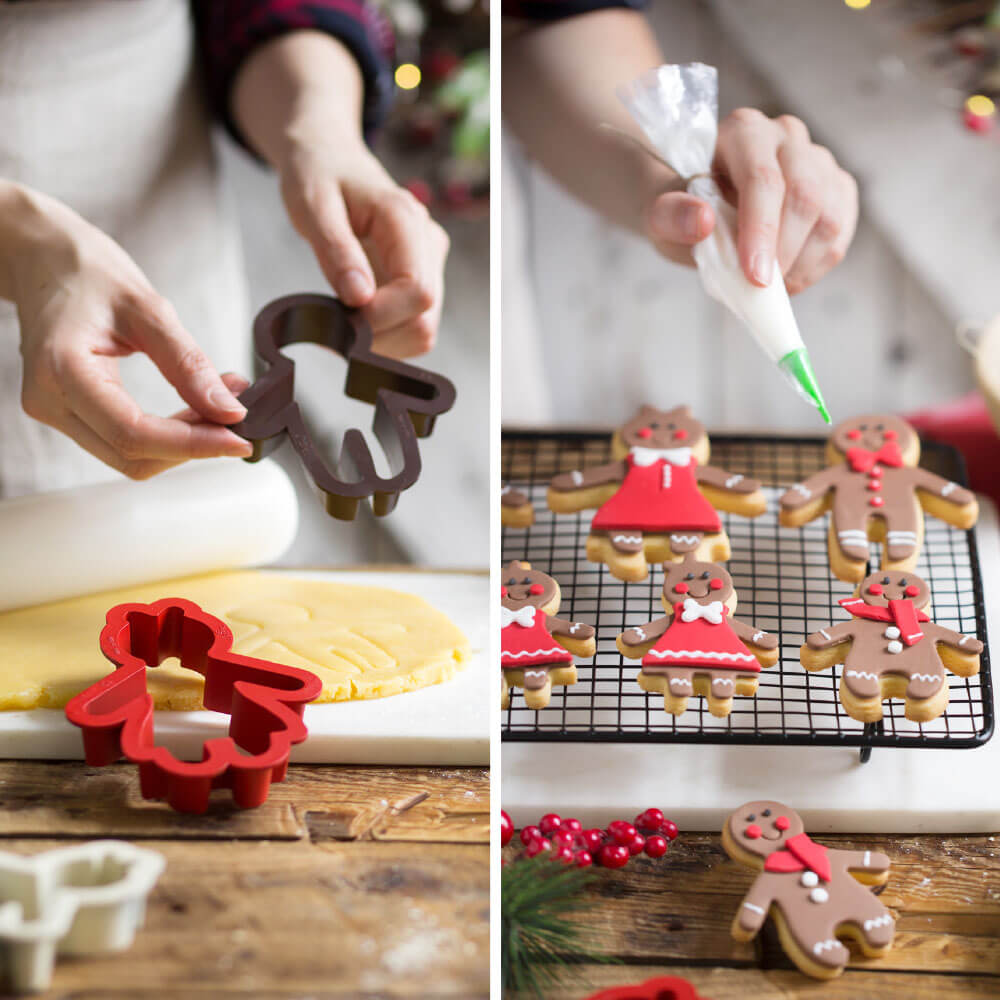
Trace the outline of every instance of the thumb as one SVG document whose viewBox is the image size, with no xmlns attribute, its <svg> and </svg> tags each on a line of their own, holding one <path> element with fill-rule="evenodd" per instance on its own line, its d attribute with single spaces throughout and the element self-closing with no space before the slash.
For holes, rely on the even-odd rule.
<svg viewBox="0 0 1000 1000">
<path fill-rule="evenodd" d="M 313 195 L 304 206 L 305 217 L 302 221 L 305 235 L 312 247 L 323 273 L 341 300 L 348 306 L 359 307 L 369 304 L 375 293 L 376 284 L 370 263 L 352 227 L 347 208 L 340 190 L 335 184 L 324 184 L 319 193 Z"/>
<path fill-rule="evenodd" d="M 714 213 L 709 205 L 687 192 L 675 191 L 662 194 L 652 204 L 648 213 L 648 226 L 650 237 L 661 253 L 669 257 L 677 257 L 679 248 L 692 246 L 705 238 L 712 232 L 715 222 Z"/>
</svg>

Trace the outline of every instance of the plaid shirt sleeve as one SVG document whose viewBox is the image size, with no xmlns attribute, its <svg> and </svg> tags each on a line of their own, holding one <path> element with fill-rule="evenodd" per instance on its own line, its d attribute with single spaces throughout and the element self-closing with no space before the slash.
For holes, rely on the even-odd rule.
<svg viewBox="0 0 1000 1000">
<path fill-rule="evenodd" d="M 293 30 L 308 29 L 323 31 L 337 38 L 352 52 L 362 73 L 365 89 L 362 126 L 369 137 L 384 117 L 393 96 L 392 65 L 394 42 L 389 21 L 366 0 L 198 0 L 193 0 L 192 6 L 209 98 L 213 110 L 238 142 L 247 145 L 231 115 L 229 96 L 234 78 L 243 61 L 256 46 Z"/>
<path fill-rule="evenodd" d="M 647 6 L 647 0 L 502 0 L 502 14 L 509 17 L 540 21 L 561 19 L 603 9 L 613 8 L 641 10 Z"/>
</svg>

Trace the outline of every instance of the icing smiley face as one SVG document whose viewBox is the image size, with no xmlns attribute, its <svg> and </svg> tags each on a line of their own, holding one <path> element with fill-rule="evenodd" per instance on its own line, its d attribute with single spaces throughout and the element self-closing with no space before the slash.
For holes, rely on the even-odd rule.
<svg viewBox="0 0 1000 1000">
<path fill-rule="evenodd" d="M 558 600 L 559 594 L 558 586 L 553 578 L 537 570 L 532 569 L 530 563 L 512 561 L 505 569 L 502 575 L 501 596 L 503 606 L 513 610 L 529 605 L 538 608 L 546 607 Z"/>
<path fill-rule="evenodd" d="M 765 858 L 782 847 L 787 840 L 804 832 L 804 825 L 796 812 L 780 802 L 762 800 L 747 803 L 735 811 L 728 820 L 729 833 L 734 842 L 750 853 Z"/>
<path fill-rule="evenodd" d="M 919 609 L 926 607 L 930 600 L 930 592 L 927 583 L 914 573 L 905 571 L 879 570 L 871 574 L 863 580 L 859 589 L 859 596 L 869 605 L 879 607 L 888 607 L 890 600 L 906 599 L 912 601 L 914 606 Z"/>
<path fill-rule="evenodd" d="M 682 406 L 669 410 L 659 410 L 650 406 L 645 406 L 620 429 L 621 438 L 628 448 L 638 447 L 654 449 L 665 449 L 694 447 L 705 440 L 705 427 L 692 417 L 688 406 Z"/>
<path fill-rule="evenodd" d="M 915 431 L 907 422 L 896 416 L 883 414 L 854 417 L 844 421 L 835 426 L 829 438 L 830 445 L 843 457 L 852 449 L 859 448 L 876 453 L 886 445 L 896 445 L 902 453 L 906 465 L 916 464 L 916 456 L 910 461 L 917 439 Z"/>
<path fill-rule="evenodd" d="M 723 567 L 709 562 L 700 562 L 689 558 L 679 563 L 664 563 L 665 575 L 663 589 L 664 602 L 670 606 L 689 597 L 702 604 L 718 601 L 725 603 L 733 594 L 733 585 L 731 577 Z"/>
</svg>

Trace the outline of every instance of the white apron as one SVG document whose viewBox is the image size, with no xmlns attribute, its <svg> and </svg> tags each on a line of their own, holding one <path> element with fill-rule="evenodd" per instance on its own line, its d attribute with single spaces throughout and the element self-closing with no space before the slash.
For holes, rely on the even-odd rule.
<svg viewBox="0 0 1000 1000">
<path fill-rule="evenodd" d="M 217 159 L 211 143 L 210 122 L 198 85 L 193 26 L 187 0 L 31 0 L 14 4 L 0 3 L 0 177 L 19 182 L 63 201 L 121 245 L 132 256 L 157 291 L 173 304 L 184 324 L 220 371 L 235 370 L 251 378 L 247 295 L 235 212 L 222 193 Z M 60 433 L 27 417 L 20 408 L 21 366 L 17 317 L 13 305 L 0 299 L 0 496 L 15 496 L 113 478 L 118 475 Z M 145 410 L 166 416 L 185 405 L 144 355 L 120 361 L 126 385 Z"/>
</svg>

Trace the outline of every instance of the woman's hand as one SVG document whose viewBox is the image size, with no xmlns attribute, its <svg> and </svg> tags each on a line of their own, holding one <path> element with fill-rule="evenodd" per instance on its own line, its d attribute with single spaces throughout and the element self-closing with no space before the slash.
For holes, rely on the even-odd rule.
<svg viewBox="0 0 1000 1000">
<path fill-rule="evenodd" d="M 362 143 L 348 150 L 320 134 L 294 146 L 278 164 L 282 197 L 293 225 L 310 244 L 327 279 L 344 303 L 361 308 L 373 329 L 375 350 L 390 357 L 403 358 L 425 353 L 433 347 L 439 326 L 444 290 L 444 268 L 449 246 L 448 234 L 430 216 L 426 208 L 405 189 L 399 187 Z"/>
<path fill-rule="evenodd" d="M 19 317 L 23 363 L 22 404 L 26 414 L 65 433 L 91 454 L 132 479 L 144 479 L 189 459 L 219 456 L 249 456 L 251 445 L 221 425 L 237 423 L 247 412 L 235 397 L 248 383 L 237 375 L 220 376 L 167 302 L 160 297 L 134 262 L 116 243 L 64 205 L 43 195 L 10 184 L 0 186 L 0 295 L 15 301 Z M 167 418 L 145 413 L 121 384 L 117 360 L 136 352 L 145 353 L 190 407 Z"/>
<path fill-rule="evenodd" d="M 854 178 L 840 167 L 829 150 L 812 142 L 807 129 L 799 119 L 786 115 L 771 119 L 751 108 L 733 110 L 720 124 L 713 170 L 725 195 L 738 208 L 737 243 L 741 265 L 747 278 L 759 287 L 769 284 L 776 259 L 789 293 L 796 294 L 817 281 L 843 258 L 854 236 L 858 214 L 858 191 Z M 689 248 L 709 235 L 716 223 L 710 206 L 681 190 L 658 195 L 648 211 L 649 238 L 669 259 L 690 259 Z"/>
<path fill-rule="evenodd" d="M 373 328 L 375 351 L 398 358 L 424 353 L 434 345 L 442 308 L 444 267 L 449 247 L 447 234 L 409 192 L 397 185 L 366 146 L 361 131 L 362 76 L 354 56 L 341 41 L 313 30 L 291 32 L 256 48 L 240 68 L 232 88 L 233 115 L 248 140 L 279 174 L 281 193 L 293 226 L 309 242 L 328 281 L 344 303 L 362 309 Z"/>
</svg>

